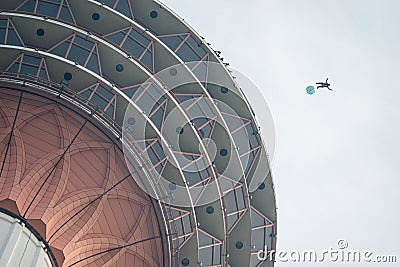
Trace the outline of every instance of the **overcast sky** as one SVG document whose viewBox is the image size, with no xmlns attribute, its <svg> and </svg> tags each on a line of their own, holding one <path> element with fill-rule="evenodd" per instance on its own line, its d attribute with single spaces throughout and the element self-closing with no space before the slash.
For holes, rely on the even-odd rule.
<svg viewBox="0 0 400 267">
<path fill-rule="evenodd" d="M 174 10 L 199 32 L 232 66 L 248 76 L 260 89 L 265 96 L 273 113 L 276 130 L 276 150 L 273 169 L 278 205 L 278 250 L 296 250 L 337 248 L 337 240 L 346 239 L 353 250 L 371 250 L 377 255 L 397 255 L 400 262 L 400 129 L 400 82 L 398 78 L 400 67 L 400 15 L 400 0 L 388 0 L 255 0 L 250 1 L 228 0 L 164 0 L 163 2 Z M 334 91 L 322 90 L 311 96 L 305 93 L 305 87 L 328 77 Z M 279 263 L 275 266 L 316 266 L 316 263 Z M 396 266 L 396 264 L 371 264 L 366 266 Z M 339 266 L 354 266 L 355 264 L 337 264 Z M 262 114 L 263 110 L 256 110 L 257 114 Z"/>
</svg>

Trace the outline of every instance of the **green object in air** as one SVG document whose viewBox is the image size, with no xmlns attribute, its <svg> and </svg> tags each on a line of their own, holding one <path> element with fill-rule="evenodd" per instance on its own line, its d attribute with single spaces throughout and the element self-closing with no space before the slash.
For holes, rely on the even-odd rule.
<svg viewBox="0 0 400 267">
<path fill-rule="evenodd" d="M 315 93 L 315 89 L 314 86 L 308 86 L 306 89 L 307 94 L 310 94 L 311 95 Z"/>
</svg>

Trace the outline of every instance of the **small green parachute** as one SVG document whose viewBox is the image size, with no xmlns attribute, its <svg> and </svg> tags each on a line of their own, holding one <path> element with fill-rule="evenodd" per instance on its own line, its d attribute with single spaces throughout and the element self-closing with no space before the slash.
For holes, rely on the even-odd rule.
<svg viewBox="0 0 400 267">
<path fill-rule="evenodd" d="M 315 93 L 315 89 L 314 86 L 310 86 L 306 87 L 306 90 L 307 94 L 311 95 Z"/>
</svg>

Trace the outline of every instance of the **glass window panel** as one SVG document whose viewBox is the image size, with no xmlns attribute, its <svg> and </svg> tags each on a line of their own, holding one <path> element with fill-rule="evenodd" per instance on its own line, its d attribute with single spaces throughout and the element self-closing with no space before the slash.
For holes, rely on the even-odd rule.
<svg viewBox="0 0 400 267">
<path fill-rule="evenodd" d="M 66 54 L 69 46 L 69 43 L 67 42 L 65 42 L 61 44 L 55 48 L 50 51 L 52 53 L 59 56 L 64 57 L 65 57 Z"/>
<path fill-rule="evenodd" d="M 24 63 L 28 63 L 34 65 L 39 66 L 41 62 L 42 58 L 35 57 L 26 55 L 23 56 L 23 61 Z"/>
<path fill-rule="evenodd" d="M 267 227 L 266 229 L 265 227 L 266 235 L 265 240 L 268 247 L 268 248 L 272 248 L 272 243 L 273 237 L 272 239 L 273 231 L 273 227 Z"/>
<path fill-rule="evenodd" d="M 175 239 L 177 240 L 173 240 L 173 247 L 176 248 L 179 246 L 179 240 Z M 178 253 L 174 254 L 176 255 L 176 261 L 180 260 L 177 258 L 178 256 L 177 257 Z"/>
<path fill-rule="evenodd" d="M 150 43 L 151 41 L 145 37 L 140 33 L 134 29 L 132 29 L 130 35 L 132 38 L 136 40 L 145 47 L 147 47 Z"/>
<path fill-rule="evenodd" d="M 21 11 L 23 11 L 33 13 L 35 5 L 35 0 L 29 0 L 28 2 L 24 4 L 21 8 L 18 9 Z"/>
<path fill-rule="evenodd" d="M 125 94 L 130 98 L 132 98 L 136 91 L 137 91 L 137 87 L 133 88 L 131 88 L 129 89 L 123 90 L 124 95 Z"/>
<path fill-rule="evenodd" d="M 228 213 L 232 212 L 237 211 L 237 206 L 235 196 L 233 191 L 232 191 L 225 195 L 225 202 L 227 213 Z"/>
<path fill-rule="evenodd" d="M 95 93 L 92 98 L 91 101 L 92 102 L 96 104 L 99 108 L 99 109 L 104 110 L 106 106 L 108 103 L 108 102 Z"/>
<path fill-rule="evenodd" d="M 231 228 L 234 224 L 238 218 L 239 216 L 237 214 L 233 214 L 235 215 L 228 216 L 227 221 L 228 219 L 228 229 L 232 229 Z"/>
<path fill-rule="evenodd" d="M 151 120 L 155 125 L 157 129 L 161 130 L 161 128 L 163 117 L 163 110 L 161 107 L 155 114 L 153 114 L 152 118 L 151 116 Z"/>
<path fill-rule="evenodd" d="M 114 94 L 108 90 L 103 87 L 104 86 L 99 85 L 96 91 L 97 93 L 101 95 L 106 99 L 110 101 L 114 96 Z"/>
<path fill-rule="evenodd" d="M 202 109 L 202 111 L 207 118 L 219 117 L 219 115 L 215 112 L 213 111 L 215 110 L 211 104 L 210 101 L 212 101 L 208 98 L 202 97 L 197 103 Z"/>
<path fill-rule="evenodd" d="M 193 49 L 202 57 L 204 57 L 206 53 L 206 52 L 200 44 L 199 46 L 200 42 L 196 41 L 192 36 L 190 36 L 187 41 L 190 45 L 192 48 Z"/>
<path fill-rule="evenodd" d="M 91 70 L 96 73 L 99 74 L 100 74 L 99 69 L 97 57 L 95 54 L 92 54 L 92 55 L 86 66 L 89 70 Z"/>
<path fill-rule="evenodd" d="M 251 147 L 255 147 L 259 145 L 259 143 L 257 139 L 257 136 L 256 131 L 253 126 L 253 123 L 250 123 L 250 124 L 246 126 L 246 131 L 247 131 L 250 142 Z"/>
<path fill-rule="evenodd" d="M 107 109 L 105 113 L 111 118 L 115 117 L 114 116 L 114 106 L 112 105 L 110 105 L 108 109 Z"/>
<path fill-rule="evenodd" d="M 113 8 L 114 5 L 116 0 L 102 0 L 102 4 L 103 3 L 108 6 L 112 8 Z"/>
<path fill-rule="evenodd" d="M 144 47 L 142 46 L 136 41 L 129 37 L 128 37 L 124 43 L 122 47 L 136 58 L 139 58 L 142 53 L 143 53 L 144 49 Z"/>
<path fill-rule="evenodd" d="M 121 43 L 126 34 L 125 34 L 121 32 L 118 32 L 116 33 L 106 37 L 106 39 L 107 39 L 113 43 L 119 46 Z"/>
<path fill-rule="evenodd" d="M 200 131 L 199 129 L 200 135 L 203 139 L 204 138 L 209 138 L 211 133 L 212 128 L 210 124 L 205 125 L 202 129 L 201 127 Z"/>
<path fill-rule="evenodd" d="M 160 161 L 159 160 L 155 152 L 152 148 L 151 148 L 146 151 L 147 153 L 147 155 L 154 166 L 156 164 Z"/>
<path fill-rule="evenodd" d="M 213 263 L 213 264 L 217 265 L 215 264 L 220 264 L 221 262 L 221 246 L 219 245 L 214 247 Z"/>
<path fill-rule="evenodd" d="M 183 222 L 184 230 L 185 234 L 193 232 L 192 231 L 191 223 L 190 218 L 190 216 L 188 215 L 186 216 L 185 216 L 182 218 Z"/>
<path fill-rule="evenodd" d="M 176 54 L 184 61 L 187 62 L 195 61 L 199 61 L 201 59 L 186 43 L 181 46 L 181 47 L 177 52 Z"/>
<path fill-rule="evenodd" d="M 161 37 L 161 39 L 170 49 L 174 51 L 182 42 L 184 40 L 178 36 L 171 36 L 167 37 Z"/>
<path fill-rule="evenodd" d="M 245 171 L 246 176 L 248 172 L 252 165 L 253 161 L 255 157 L 255 152 L 250 152 L 252 153 L 248 154 L 249 157 L 247 159 L 247 165 Z"/>
<path fill-rule="evenodd" d="M 189 186 L 190 186 L 200 181 L 201 181 L 200 173 L 196 172 L 183 171 L 185 177 L 187 182 L 188 182 Z M 181 165 L 188 162 L 185 161 L 184 163 L 181 163 Z"/>
<path fill-rule="evenodd" d="M 48 80 L 47 74 L 44 68 L 43 68 L 40 70 L 39 77 L 43 79 Z"/>
<path fill-rule="evenodd" d="M 6 27 L 7 25 L 7 19 L 0 19 L 0 27 Z"/>
<path fill-rule="evenodd" d="M 7 43 L 7 44 L 12 45 L 22 46 L 22 44 L 17 36 L 17 35 L 13 28 L 12 30 L 11 27 L 8 32 Z"/>
<path fill-rule="evenodd" d="M 155 169 L 160 175 L 163 168 L 163 164 L 159 164 L 159 166 L 158 164 L 156 168 L 155 166 Z"/>
<path fill-rule="evenodd" d="M 226 122 L 229 129 L 230 130 L 232 131 L 237 129 L 242 126 L 243 126 L 243 124 L 242 120 L 228 115 L 223 115 L 224 118 Z"/>
<path fill-rule="evenodd" d="M 154 149 L 160 159 L 164 159 L 166 157 L 163 151 L 163 149 L 160 143 L 157 141 L 153 146 Z"/>
<path fill-rule="evenodd" d="M 12 67 L 11 66 L 7 72 L 18 73 L 19 63 L 15 63 Z"/>
<path fill-rule="evenodd" d="M 171 218 L 175 218 L 181 215 L 181 213 L 177 210 L 171 209 L 169 210 Z"/>
<path fill-rule="evenodd" d="M 239 188 L 235 190 L 236 192 L 236 197 L 238 205 L 238 209 L 240 209 L 240 210 L 245 208 L 246 207 L 244 198 L 243 187 L 242 187 L 240 188 Z"/>
<path fill-rule="evenodd" d="M 34 66 L 27 65 L 23 64 L 21 67 L 21 73 L 26 74 L 30 74 L 34 76 L 36 76 L 38 71 L 38 67 Z"/>
<path fill-rule="evenodd" d="M 83 65 L 85 62 L 89 54 L 89 52 L 84 49 L 79 47 L 75 45 L 73 45 L 69 53 L 68 58 L 69 59 L 73 61 L 77 62 L 81 65 Z"/>
<path fill-rule="evenodd" d="M 90 51 L 91 50 L 92 50 L 94 43 L 93 43 L 78 36 L 76 36 L 74 40 L 74 44 L 75 43 L 85 48 Z"/>
<path fill-rule="evenodd" d="M 130 15 L 130 10 L 127 0 L 119 0 L 119 1 L 115 9 L 116 10 L 121 13 L 125 15 L 130 18 L 132 18 L 131 13 Z"/>
<path fill-rule="evenodd" d="M 185 103 L 183 102 L 189 101 L 186 103 L 190 103 L 193 102 L 189 100 L 195 98 L 191 95 L 176 95 L 176 96 L 180 103 Z"/>
<path fill-rule="evenodd" d="M 0 40 L 1 44 L 5 44 L 5 37 L 6 29 L 2 28 L 0 28 Z"/>
<path fill-rule="evenodd" d="M 179 238 L 178 242 L 180 246 L 186 239 L 185 237 L 184 237 L 180 238 Z"/>
<path fill-rule="evenodd" d="M 177 232 L 177 236 L 180 236 L 184 234 L 183 225 L 183 223 L 181 219 L 174 221 L 175 229 Z"/>
<path fill-rule="evenodd" d="M 143 57 L 142 57 L 141 61 L 149 70 L 153 71 L 153 63 L 152 54 L 147 50 Z"/>
<path fill-rule="evenodd" d="M 202 266 L 208 266 L 213 265 L 212 260 L 212 256 L 213 250 L 212 252 L 213 247 L 208 247 L 199 250 L 199 259 L 201 263 L 202 261 Z"/>
<path fill-rule="evenodd" d="M 261 226 L 265 224 L 265 222 L 264 218 L 255 211 L 253 210 L 251 210 L 251 223 L 252 227 L 254 227 Z"/>
<path fill-rule="evenodd" d="M 256 247 L 251 250 L 253 251 L 258 251 L 265 248 L 264 247 L 265 245 L 266 229 L 262 228 L 258 229 L 252 230 L 251 237 L 251 243 Z"/>
<path fill-rule="evenodd" d="M 146 94 L 145 92 L 136 102 L 136 99 L 133 100 L 139 105 L 139 106 L 142 110 L 143 109 L 148 115 L 152 109 L 155 105 L 154 99 L 150 96 L 148 92 L 146 90 Z M 140 96 L 140 94 L 136 94 L 139 96 Z"/>
<path fill-rule="evenodd" d="M 66 6 L 63 6 L 61 10 L 59 18 L 61 19 L 59 20 L 66 21 L 72 23 L 73 23 L 73 20 L 69 10 Z"/>
<path fill-rule="evenodd" d="M 37 8 L 37 14 L 41 14 L 47 16 L 54 17 L 58 16 L 57 15 L 59 7 L 59 4 L 50 3 L 42 1 L 39 1 Z"/>
<path fill-rule="evenodd" d="M 203 62 L 199 64 L 193 71 L 196 77 L 201 81 L 207 81 L 207 73 L 208 75 L 207 63 L 205 62 Z"/>
<path fill-rule="evenodd" d="M 203 125 L 207 122 L 207 119 L 205 118 L 195 118 L 197 119 L 193 120 L 193 122 L 197 128 L 198 128 Z"/>
<path fill-rule="evenodd" d="M 87 90 L 82 93 L 79 94 L 86 99 L 90 99 L 89 98 L 93 90 L 92 89 L 88 89 L 90 90 Z"/>
<path fill-rule="evenodd" d="M 213 244 L 213 240 L 209 237 L 208 236 L 201 232 L 199 232 L 199 246 L 203 246 Z"/>
</svg>

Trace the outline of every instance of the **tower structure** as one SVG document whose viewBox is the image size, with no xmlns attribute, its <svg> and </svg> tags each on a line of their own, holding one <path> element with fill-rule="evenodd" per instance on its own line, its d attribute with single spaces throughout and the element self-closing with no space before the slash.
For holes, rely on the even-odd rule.
<svg viewBox="0 0 400 267">
<path fill-rule="evenodd" d="M 276 244 L 276 213 L 275 196 L 268 158 L 254 114 L 242 91 L 219 56 L 189 25 L 158 1 L 146 0 L 2 0 L 0 6 L 0 266 L 274 266 L 270 259 L 263 261 L 257 257 L 259 250 L 274 251 Z"/>
</svg>

